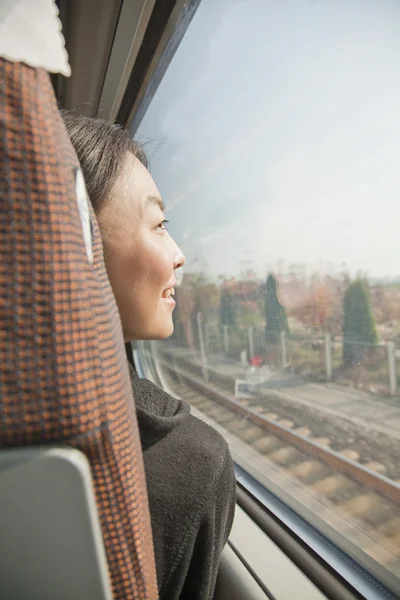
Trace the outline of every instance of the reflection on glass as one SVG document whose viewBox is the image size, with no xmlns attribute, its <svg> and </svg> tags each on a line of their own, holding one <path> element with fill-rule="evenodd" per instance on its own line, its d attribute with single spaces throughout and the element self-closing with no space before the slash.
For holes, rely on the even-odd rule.
<svg viewBox="0 0 400 600">
<path fill-rule="evenodd" d="M 310 501 L 314 514 L 384 568 L 377 572 L 396 588 L 400 569 L 400 260 L 398 233 L 400 218 L 400 80 L 398 76 L 400 59 L 400 3 L 389 0 L 316 1 L 296 0 L 280 3 L 263 0 L 203 0 L 136 135 L 149 146 L 152 170 L 167 204 L 171 232 L 186 254 L 185 276 L 177 292 L 174 336 L 158 349 L 168 383 L 230 434 L 255 451 L 266 476 L 281 484 L 296 502 Z M 223 404 L 213 394 L 216 385 L 226 398 Z M 262 416 L 265 424 L 252 420 L 252 412 Z M 228 404 L 235 399 L 234 413 Z"/>
</svg>

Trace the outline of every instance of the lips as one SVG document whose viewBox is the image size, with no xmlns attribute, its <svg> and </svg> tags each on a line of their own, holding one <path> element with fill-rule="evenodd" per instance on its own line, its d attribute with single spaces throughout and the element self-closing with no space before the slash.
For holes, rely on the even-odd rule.
<svg viewBox="0 0 400 600">
<path fill-rule="evenodd" d="M 174 276 L 169 282 L 169 284 L 164 290 L 162 294 L 162 298 L 166 299 L 171 298 L 171 300 L 172 300 L 171 296 L 175 295 L 175 291 L 174 287 L 176 284 L 176 280 Z"/>
</svg>

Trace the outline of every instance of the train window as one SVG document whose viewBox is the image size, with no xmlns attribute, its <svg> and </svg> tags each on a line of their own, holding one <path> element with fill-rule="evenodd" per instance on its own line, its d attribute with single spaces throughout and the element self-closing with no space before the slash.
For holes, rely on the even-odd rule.
<svg viewBox="0 0 400 600">
<path fill-rule="evenodd" d="M 289 0 L 280 3 L 263 0 L 202 0 L 200 5 L 135 134 L 146 146 L 153 174 L 166 202 L 170 231 L 187 256 L 182 282 L 176 287 L 175 330 L 170 340 L 137 347 L 140 354 L 155 357 L 157 373 L 165 386 L 189 401 L 198 415 L 212 421 L 229 438 L 236 462 L 391 589 L 400 590 L 400 253 L 398 240 L 400 133 L 399 34 L 400 4 L 392 0 Z"/>
</svg>

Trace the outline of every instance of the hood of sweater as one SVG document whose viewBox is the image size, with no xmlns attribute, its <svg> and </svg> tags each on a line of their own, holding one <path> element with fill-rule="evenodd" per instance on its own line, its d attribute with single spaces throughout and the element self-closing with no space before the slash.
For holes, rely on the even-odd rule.
<svg viewBox="0 0 400 600">
<path fill-rule="evenodd" d="M 139 377 L 133 367 L 129 364 L 130 373 L 142 446 L 143 450 L 147 449 L 164 437 L 176 427 L 181 425 L 190 415 L 190 406 L 186 401 L 172 397 L 149 380 L 140 378 Z"/>
</svg>

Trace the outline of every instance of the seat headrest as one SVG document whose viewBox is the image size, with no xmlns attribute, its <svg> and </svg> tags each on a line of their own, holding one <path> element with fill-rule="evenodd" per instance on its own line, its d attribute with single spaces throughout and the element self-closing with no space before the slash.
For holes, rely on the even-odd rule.
<svg viewBox="0 0 400 600">
<path fill-rule="evenodd" d="M 0 58 L 0 447 L 9 447 L 52 443 L 65 444 L 82 450 L 90 461 L 97 503 L 115 599 L 156 599 L 157 591 L 149 514 L 139 436 L 118 311 L 105 269 L 100 236 L 95 217 L 86 197 L 77 159 L 59 115 L 48 75 L 45 71 Z"/>
</svg>

